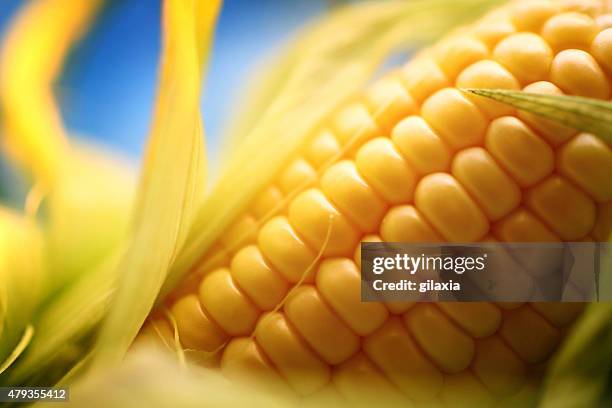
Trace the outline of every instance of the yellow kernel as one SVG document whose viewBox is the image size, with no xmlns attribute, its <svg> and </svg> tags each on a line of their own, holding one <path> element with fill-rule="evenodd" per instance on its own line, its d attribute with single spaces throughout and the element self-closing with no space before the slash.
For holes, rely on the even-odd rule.
<svg viewBox="0 0 612 408">
<path fill-rule="evenodd" d="M 302 395 L 309 395 L 320 389 L 330 381 L 330 369 L 328 365 L 316 356 L 291 327 L 282 313 L 275 312 L 264 315 L 258 323 L 255 332 L 255 339 L 276 367 L 288 381 L 292 388 Z"/>
<path fill-rule="evenodd" d="M 354 253 L 354 257 L 353 259 L 355 263 L 355 265 L 359 268 L 361 268 L 361 243 L 364 242 L 380 242 L 382 241 L 380 237 L 376 235 L 365 235 L 356 246 Z"/>
<path fill-rule="evenodd" d="M 577 133 L 575 129 L 564 126 L 559 123 L 525 111 L 519 110 L 518 113 L 519 118 L 534 129 L 553 146 L 557 146 L 567 141 Z M 540 81 L 526 86 L 523 90 L 524 92 L 549 95 L 563 95 L 563 92 L 556 86 L 550 82 Z"/>
<path fill-rule="evenodd" d="M 443 173 L 435 173 L 422 179 L 416 189 L 415 200 L 416 206 L 442 235 L 451 242 L 470 242 L 478 240 L 488 231 L 489 225 L 485 216 L 472 200 L 460 184 L 450 175 Z"/>
<path fill-rule="evenodd" d="M 287 318 L 310 346 L 329 364 L 338 364 L 346 360 L 360 348 L 359 338 L 347 327 L 342 323 L 333 311 L 324 303 L 316 289 L 308 284 L 293 290 L 284 307 Z"/>
<path fill-rule="evenodd" d="M 387 242 L 442 242 L 443 240 L 440 236 L 414 207 L 410 205 L 404 205 L 391 208 L 383 220 L 380 228 L 382 238 Z"/>
<path fill-rule="evenodd" d="M 608 202 L 606 203 L 602 203 L 598 205 L 597 213 L 597 217 L 596 224 L 592 232 L 593 237 L 599 242 L 605 242 L 609 241 L 612 236 L 612 202 Z"/>
<path fill-rule="evenodd" d="M 257 228 L 257 221 L 253 216 L 246 214 L 241 217 L 228 228 L 219 238 L 221 243 L 228 248 L 232 248 L 241 245 L 252 243 L 255 239 Z"/>
<path fill-rule="evenodd" d="M 418 400 L 426 400 L 433 399 L 441 389 L 443 382 L 443 375 L 422 354 L 401 322 L 395 318 L 391 318 L 377 331 L 365 339 L 363 346 L 364 351 L 367 355 L 386 375 L 404 393 L 410 398 Z"/>
<path fill-rule="evenodd" d="M 218 325 L 210 320 L 202 310 L 200 303 L 196 295 L 188 295 L 177 300 L 169 311 L 176 321 L 180 343 L 184 348 L 211 352 L 217 349 L 225 343 L 227 339 L 227 335 L 220 329 Z"/>
<path fill-rule="evenodd" d="M 264 224 L 259 233 L 258 240 L 258 245 L 266 259 L 291 283 L 297 283 L 315 260 L 317 254 L 302 241 L 297 235 L 289 223 L 286 217 L 279 216 L 271 219 Z M 306 281 L 312 281 L 314 273 L 310 273 L 306 278 Z"/>
<path fill-rule="evenodd" d="M 434 305 L 421 303 L 410 309 L 404 316 L 404 320 L 411 333 L 420 346 L 431 358 L 438 367 L 445 373 L 457 373 L 466 369 L 471 362 L 474 354 L 474 341 L 459 329 L 440 311 Z"/>
<path fill-rule="evenodd" d="M 485 44 L 475 38 L 461 35 L 456 36 L 454 35 L 440 43 L 434 48 L 434 53 L 436 60 L 443 71 L 447 74 L 448 78 L 454 78 L 466 67 L 475 62 L 487 58 L 488 50 Z"/>
<path fill-rule="evenodd" d="M 202 306 L 205 310 L 225 332 L 231 335 L 246 335 L 251 333 L 259 316 L 259 312 L 249 299 L 245 297 L 242 293 L 236 286 L 231 277 L 229 270 L 222 268 L 214 271 L 207 275 L 202 281 L 199 291 L 199 298 Z"/>
<path fill-rule="evenodd" d="M 520 204 L 521 197 L 521 191 L 514 181 L 501 169 L 487 151 L 479 147 L 464 150 L 458 153 L 453 160 L 452 169 L 452 174 L 475 199 L 490 220 L 495 221 L 506 215 Z"/>
<path fill-rule="evenodd" d="M 554 155 L 552 149 L 517 118 L 511 117 L 504 117 L 494 120 L 489 127 L 485 143 L 487 150 L 510 174 L 520 187 L 526 187 L 534 184 L 541 180 L 553 171 L 554 163 Z"/>
<path fill-rule="evenodd" d="M 283 298 L 288 290 L 288 282 L 270 267 L 256 245 L 250 245 L 240 250 L 233 258 L 231 262 L 230 272 L 237 285 L 246 293 L 255 304 L 263 310 L 272 310 Z"/>
<path fill-rule="evenodd" d="M 546 222 L 562 239 L 569 241 L 582 238 L 590 232 L 594 225 L 596 213 L 595 205 L 586 195 L 559 176 L 553 176 L 528 192 L 526 200 L 530 208 Z"/>
<path fill-rule="evenodd" d="M 385 377 L 375 365 L 363 354 L 360 352 L 348 360 L 337 367 L 334 371 L 332 381 L 336 387 L 352 406 L 366 407 L 372 404 L 387 406 L 411 406 L 408 400 L 403 396 L 399 392 Z"/>
<path fill-rule="evenodd" d="M 405 117 L 416 112 L 417 107 L 414 101 L 398 78 L 389 76 L 375 82 L 367 91 L 365 97 L 372 116 L 379 127 L 385 134 L 389 134 L 394 125 Z"/>
<path fill-rule="evenodd" d="M 526 31 L 539 32 L 545 22 L 559 11 L 558 5 L 551 1 L 547 0 L 531 0 L 527 1 L 519 1 L 512 5 L 511 12 L 511 19 L 518 31 Z"/>
<path fill-rule="evenodd" d="M 538 35 L 524 32 L 511 35 L 500 42 L 496 47 L 494 51 L 494 58 L 505 67 L 522 83 L 528 83 L 542 80 L 547 78 L 553 57 L 552 51 L 547 43 Z"/>
<path fill-rule="evenodd" d="M 516 90 L 520 89 L 520 85 L 513 75 L 498 63 L 490 60 L 482 60 L 471 65 L 461 72 L 457 80 L 457 88 L 478 88 L 501 89 L 507 89 Z M 514 114 L 514 108 L 502 103 L 492 101 L 483 97 L 470 95 L 470 99 L 490 118 L 494 118 Z"/>
<path fill-rule="evenodd" d="M 506 15 L 501 16 L 485 17 L 482 21 L 478 23 L 474 29 L 474 35 L 489 47 L 492 48 L 500 41 L 504 38 L 516 32 L 516 29 Z"/>
<path fill-rule="evenodd" d="M 356 158 L 356 164 L 357 168 L 364 178 L 384 199 L 393 204 L 408 202 L 412 199 L 417 177 L 394 146 L 391 140 L 387 138 L 380 137 L 372 140 L 365 144 L 359 151 Z"/>
<path fill-rule="evenodd" d="M 359 173 L 353 161 L 345 160 L 337 163 L 326 170 L 321 179 L 321 188 L 325 195 L 331 200 L 334 205 L 364 232 L 373 232 L 377 229 L 386 210 L 386 204 L 363 179 Z"/>
<path fill-rule="evenodd" d="M 495 234 L 503 241 L 508 242 L 556 242 L 560 239 L 552 232 L 537 218 L 530 212 L 524 208 L 520 208 L 494 225 Z"/>
<path fill-rule="evenodd" d="M 558 166 L 560 173 L 567 177 L 573 181 L 593 197 L 598 202 L 604 202 L 612 200 L 612 159 L 612 151 L 609 146 L 600 139 L 590 134 L 582 133 L 561 148 L 558 154 Z"/>
<path fill-rule="evenodd" d="M 597 15 L 596 21 L 598 25 L 601 30 L 606 30 L 610 28 L 612 28 L 612 13 L 607 13 L 609 14 L 605 14 L 598 16 Z"/>
<path fill-rule="evenodd" d="M 477 341 L 474 361 L 472 365 L 472 369 L 477 378 L 496 396 L 507 396 L 514 393 L 519 390 L 524 383 L 526 378 L 526 368 L 524 363 L 496 336 L 491 336 Z"/>
<path fill-rule="evenodd" d="M 265 355 L 258 344 L 252 338 L 238 337 L 232 339 L 224 349 L 220 364 L 221 371 L 227 378 L 237 381 L 246 382 L 261 389 L 283 395 L 291 396 L 293 392 Z"/>
<path fill-rule="evenodd" d="M 605 74 L 592 56 L 585 51 L 571 49 L 560 52 L 554 59 L 551 69 L 551 80 L 565 92 L 570 94 L 587 97 L 605 99 L 609 98 L 610 94 L 610 87 Z"/>
<path fill-rule="evenodd" d="M 314 167 L 319 168 L 325 164 L 337 155 L 339 154 L 341 148 L 338 141 L 330 131 L 323 131 L 316 136 L 306 147 L 305 156 Z"/>
<path fill-rule="evenodd" d="M 536 313 L 528 306 L 524 306 L 517 309 L 505 312 L 504 319 L 500 331 L 500 337 L 504 339 L 517 353 L 524 361 L 532 364 L 541 362 L 548 358 L 560 341 L 560 332 L 543 318 Z M 537 333 L 537 336 L 527 336 L 526 333 Z"/>
<path fill-rule="evenodd" d="M 608 70 L 612 70 L 612 14 L 610 14 L 610 27 L 600 32 L 595 38 L 592 44 L 592 52 L 593 56 L 597 59 L 599 63 L 606 67 Z"/>
<path fill-rule="evenodd" d="M 365 142 L 377 136 L 381 133 L 365 105 L 359 103 L 355 103 L 343 109 L 335 115 L 332 125 L 332 129 L 337 139 L 342 147 L 348 146 L 347 154 L 351 155 Z"/>
<path fill-rule="evenodd" d="M 481 338 L 489 336 L 495 333 L 501 324 L 502 316 L 500 310 L 492 304 L 481 302 L 477 303 L 467 302 L 441 302 L 437 304 L 456 324 L 462 328 L 472 336 L 476 338 Z"/>
<path fill-rule="evenodd" d="M 481 144 L 488 122 L 486 118 L 472 102 L 459 90 L 452 88 L 447 88 L 439 91 L 426 100 L 422 107 L 422 116 L 438 133 L 441 138 L 454 148 L 458 149 Z"/>
<path fill-rule="evenodd" d="M 271 211 L 279 206 L 283 198 L 283 195 L 279 188 L 273 185 L 271 185 L 259 194 L 253 202 L 251 209 L 253 215 L 257 218 L 262 218 L 270 213 Z"/>
<path fill-rule="evenodd" d="M 300 158 L 291 162 L 281 175 L 278 183 L 281 190 L 284 194 L 289 194 L 295 191 L 296 189 L 305 187 L 307 185 L 316 181 L 317 175 L 315 169 L 305 160 Z"/>
<path fill-rule="evenodd" d="M 368 335 L 381 326 L 388 316 L 388 311 L 382 304 L 373 302 L 362 302 L 360 297 L 361 285 L 360 273 L 351 259 L 343 258 L 332 258 L 322 262 L 316 277 L 316 285 L 322 296 L 331 307 L 350 328 L 358 334 L 362 336 Z"/>
<path fill-rule="evenodd" d="M 420 174 L 427 174 L 445 171 L 449 168 L 451 157 L 451 153 L 446 145 L 427 123 L 425 120 L 418 116 L 410 116 L 399 123 L 395 126 L 392 132 L 392 141 L 411 166 Z"/>
<path fill-rule="evenodd" d="M 595 21 L 590 17 L 584 14 L 575 12 L 569 12 L 556 15 L 547 21 L 543 28 L 542 33 L 543 38 L 556 50 L 560 50 L 572 48 L 584 49 L 588 49 L 593 39 L 599 30 Z"/>
<path fill-rule="evenodd" d="M 421 103 L 431 95 L 441 89 L 451 86 L 450 82 L 437 63 L 433 59 L 428 56 L 422 56 L 415 59 L 406 65 L 402 73 L 402 77 L 407 88 L 410 93 L 417 102 Z"/>
<path fill-rule="evenodd" d="M 592 16 L 600 14 L 604 11 L 604 6 L 605 8 L 610 7 L 605 5 L 605 1 L 599 0 L 560 0 L 561 7 L 565 11 L 569 11 L 576 12 Z"/>
<path fill-rule="evenodd" d="M 441 393 L 443 401 L 450 407 L 458 406 L 459 407 L 492 407 L 496 406 L 494 398 L 481 382 L 468 370 L 460 373 L 451 375 L 446 375 L 444 379 L 444 386 Z"/>
<path fill-rule="evenodd" d="M 385 302 L 385 305 L 393 315 L 402 315 L 418 303 L 409 301 L 387 301 L 389 302 Z"/>
<path fill-rule="evenodd" d="M 585 305 L 584 303 L 567 302 L 562 303 L 558 302 L 535 302 L 530 304 L 536 311 L 547 319 L 551 323 L 557 327 L 563 327 L 568 325 L 574 321 L 584 309 Z"/>
<path fill-rule="evenodd" d="M 312 188 L 301 193 L 290 203 L 288 218 L 291 224 L 304 240 L 318 251 L 322 250 L 324 255 L 342 255 L 351 252 L 358 241 L 359 233 L 349 222 L 344 215 L 337 210 L 320 190 Z M 326 240 L 329 232 L 329 239 Z"/>
</svg>

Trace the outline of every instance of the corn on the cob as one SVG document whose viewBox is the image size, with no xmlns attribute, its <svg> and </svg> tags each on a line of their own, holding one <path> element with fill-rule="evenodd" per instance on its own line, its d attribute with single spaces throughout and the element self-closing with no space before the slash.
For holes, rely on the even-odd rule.
<svg viewBox="0 0 612 408">
<path fill-rule="evenodd" d="M 607 240 L 612 222 L 612 152 L 609 145 L 596 138 L 476 96 L 465 96 L 458 87 L 523 89 L 530 92 L 571 94 L 603 99 L 611 99 L 612 30 L 602 2 L 557 2 L 541 0 L 514 3 L 445 39 L 401 69 L 378 81 L 351 104 L 334 115 L 274 180 L 211 249 L 194 275 L 167 300 L 182 347 L 216 353 L 219 367 L 230 376 L 248 373 L 285 384 L 302 396 L 331 391 L 352 402 L 386 394 L 390 401 L 454 402 L 465 397 L 476 403 L 487 403 L 516 393 L 530 375 L 550 356 L 581 309 L 581 304 L 403 303 L 360 303 L 359 241 L 429 242 Z M 173 338 L 171 325 L 165 318 L 153 315 L 144 329 Z"/>
</svg>

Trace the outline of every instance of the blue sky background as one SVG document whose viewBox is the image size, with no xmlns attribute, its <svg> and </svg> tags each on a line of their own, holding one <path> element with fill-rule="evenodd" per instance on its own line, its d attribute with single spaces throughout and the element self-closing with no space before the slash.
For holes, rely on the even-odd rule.
<svg viewBox="0 0 612 408">
<path fill-rule="evenodd" d="M 70 132 L 91 138 L 135 159 L 140 156 L 149 124 L 155 92 L 160 44 L 160 0 L 113 0 L 111 5 L 101 14 L 83 42 L 73 51 L 57 89 L 65 122 Z M 326 0 L 226 0 L 218 24 L 206 89 L 201 102 L 210 150 L 214 155 L 220 133 L 234 102 L 244 91 L 245 81 L 261 61 L 286 41 L 303 24 L 324 11 L 328 4 Z M 0 32 L 4 31 L 11 17 L 25 0 L 0 0 Z"/>
</svg>

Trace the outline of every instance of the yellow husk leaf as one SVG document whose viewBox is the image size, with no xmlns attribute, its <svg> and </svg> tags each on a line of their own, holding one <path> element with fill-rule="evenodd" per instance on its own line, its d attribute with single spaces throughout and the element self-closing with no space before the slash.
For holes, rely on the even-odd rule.
<svg viewBox="0 0 612 408">
<path fill-rule="evenodd" d="M 9 29 L 0 57 L 0 101 L 4 115 L 7 137 L 6 143 L 9 150 L 25 168 L 32 172 L 37 180 L 47 185 L 53 184 L 66 159 L 69 148 L 59 111 L 53 96 L 52 85 L 60 73 L 66 56 L 72 44 L 79 39 L 102 4 L 102 0 L 35 0 L 26 4 Z"/>
<path fill-rule="evenodd" d="M 199 4 L 194 0 L 165 0 L 163 10 L 164 46 L 158 99 L 144 163 L 140 188 L 136 202 L 130 246 L 120 262 L 118 288 L 113 304 L 101 329 L 92 366 L 103 366 L 120 361 L 138 332 L 152 307 L 170 266 L 183 243 L 203 186 L 203 174 L 205 163 L 203 147 L 203 132 L 199 108 L 202 60 L 210 44 L 215 20 L 220 5 L 219 1 L 208 2 L 209 7 L 195 7 Z M 204 40 L 207 47 L 201 45 Z"/>
</svg>

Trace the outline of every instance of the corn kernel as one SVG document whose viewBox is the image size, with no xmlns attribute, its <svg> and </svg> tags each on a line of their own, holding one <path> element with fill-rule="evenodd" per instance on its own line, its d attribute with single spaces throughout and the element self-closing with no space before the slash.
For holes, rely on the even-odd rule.
<svg viewBox="0 0 612 408">
<path fill-rule="evenodd" d="M 380 137 L 372 140 L 365 144 L 359 151 L 356 158 L 356 164 L 357 168 L 367 182 L 389 203 L 394 204 L 408 202 L 412 199 L 416 180 L 416 176 L 389 139 Z"/>
<path fill-rule="evenodd" d="M 443 242 L 440 236 L 414 207 L 410 205 L 404 205 L 392 208 L 383 219 L 381 226 L 381 235 L 385 242 Z"/>
<path fill-rule="evenodd" d="M 458 149 L 477 145 L 481 143 L 485 133 L 487 124 L 487 119 L 469 99 L 456 89 L 450 88 L 446 88 L 436 93 L 426 100 L 422 107 L 422 117 L 437 131 L 439 136 L 453 148 Z"/>
<path fill-rule="evenodd" d="M 476 338 L 483 338 L 494 334 L 500 326 L 502 317 L 500 310 L 491 303 L 475 303 L 467 302 L 463 303 L 447 302 L 441 302 L 437 304 L 455 323 L 472 336 Z"/>
<path fill-rule="evenodd" d="M 362 336 L 370 334 L 383 324 L 388 316 L 388 311 L 382 304 L 371 302 L 361 302 L 360 293 L 361 281 L 359 272 L 352 260 L 344 258 L 332 258 L 322 262 L 316 277 L 316 285 L 323 297 L 349 327 L 358 334 Z"/>
<path fill-rule="evenodd" d="M 253 215 L 257 218 L 262 218 L 267 215 L 273 210 L 277 208 L 280 205 L 283 198 L 283 195 L 281 191 L 278 187 L 272 185 L 268 187 L 256 197 L 251 208 Z"/>
<path fill-rule="evenodd" d="M 332 202 L 336 207 L 364 232 L 371 232 L 376 231 L 386 210 L 386 204 L 363 179 L 358 172 L 354 162 L 346 160 L 337 163 L 326 170 L 321 179 L 321 187 L 323 192 Z"/>
<path fill-rule="evenodd" d="M 366 107 L 362 104 L 355 103 L 341 110 L 334 118 L 332 125 L 333 132 L 341 146 L 348 146 L 347 154 L 351 155 L 365 142 L 377 136 L 381 133 Z"/>
<path fill-rule="evenodd" d="M 416 207 L 446 239 L 452 242 L 468 242 L 478 240 L 487 232 L 489 225 L 485 216 L 472 200 L 463 188 L 452 176 L 442 173 L 437 173 L 424 177 L 417 187 L 415 197 Z"/>
<path fill-rule="evenodd" d="M 488 151 L 510 174 L 520 187 L 527 187 L 536 183 L 551 173 L 554 166 L 554 155 L 551 148 L 518 119 L 511 117 L 504 117 L 493 121 L 488 130 L 485 144 Z"/>
<path fill-rule="evenodd" d="M 410 116 L 399 123 L 395 126 L 392 132 L 392 141 L 410 165 L 414 168 L 416 172 L 423 175 L 438 172 L 446 171 L 450 167 L 451 154 L 446 145 L 427 123 L 420 116 Z"/>
<path fill-rule="evenodd" d="M 503 324 L 500 330 L 500 337 L 504 339 L 510 347 L 514 349 L 523 361 L 530 363 L 538 363 L 544 361 L 549 356 L 560 341 L 560 332 L 543 318 L 536 313 L 527 305 L 505 313 Z M 537 336 L 529 335 L 537 332 Z"/>
<path fill-rule="evenodd" d="M 346 360 L 359 349 L 360 345 L 359 339 L 349 328 L 344 325 L 335 314 L 323 301 L 314 286 L 306 285 L 298 288 L 292 292 L 284 307 L 287 318 L 310 346 L 329 364 L 338 364 Z M 317 319 L 311 319 L 314 315 Z"/>
<path fill-rule="evenodd" d="M 595 205 L 585 194 L 560 177 L 553 176 L 548 179 L 528 192 L 527 203 L 532 210 L 550 225 L 553 230 L 563 239 L 569 241 L 582 238 L 589 233 L 594 226 L 596 213 Z"/>
<path fill-rule="evenodd" d="M 559 12 L 559 6 L 550 0 L 531 0 L 529 1 L 519 1 L 512 5 L 511 12 L 511 19 L 518 31 L 526 31 L 539 32 L 546 21 Z"/>
<path fill-rule="evenodd" d="M 279 181 L 279 186 L 282 192 L 287 195 L 293 192 L 297 189 L 305 186 L 316 181 L 317 177 L 315 169 L 305 160 L 300 158 L 293 161 L 291 163 L 280 176 Z"/>
<path fill-rule="evenodd" d="M 601 139 L 589 134 L 581 134 L 562 147 L 558 153 L 558 158 L 557 162 L 560 173 L 572 180 L 598 202 L 604 202 L 612 200 L 612 179 L 610 176 L 612 173 L 612 152 L 609 146 L 604 143 Z"/>
<path fill-rule="evenodd" d="M 478 88 L 505 89 L 516 90 L 520 89 L 520 85 L 513 75 L 498 63 L 490 60 L 482 60 L 471 65 L 461 72 L 457 80 L 457 88 Z M 502 104 L 480 96 L 470 95 L 470 99 L 478 106 L 478 108 L 490 118 L 494 118 L 514 114 L 514 109 L 508 105 Z"/>
<path fill-rule="evenodd" d="M 317 189 L 309 189 L 299 194 L 291 203 L 289 209 L 289 220 L 291 224 L 305 241 L 318 251 L 323 251 L 322 254 L 331 256 L 344 254 L 352 250 L 358 241 L 359 233 L 349 222 L 346 217 L 335 208 L 321 191 Z"/>
<path fill-rule="evenodd" d="M 474 198 L 490 220 L 495 221 L 506 215 L 519 205 L 521 198 L 521 191 L 514 181 L 501 169 L 484 148 L 470 148 L 460 152 L 455 156 L 452 166 L 452 174 Z"/>
<path fill-rule="evenodd" d="M 340 153 L 340 144 L 333 134 L 329 131 L 323 131 L 316 136 L 306 147 L 305 156 L 316 169 L 321 167 L 334 157 Z"/>
<path fill-rule="evenodd" d="M 272 310 L 283 298 L 288 290 L 288 282 L 270 267 L 256 245 L 250 245 L 239 250 L 232 259 L 230 270 L 232 277 L 236 283 L 249 297 L 257 306 L 263 310 Z"/>
<path fill-rule="evenodd" d="M 493 53 L 496 60 L 509 70 L 519 81 L 525 84 L 546 79 L 553 59 L 553 53 L 549 46 L 540 36 L 530 33 L 518 33 L 510 36 L 501 41 L 496 47 Z"/>
<path fill-rule="evenodd" d="M 372 115 L 378 126 L 385 134 L 389 134 L 397 122 L 409 115 L 415 113 L 417 108 L 415 102 L 406 90 L 399 78 L 391 77 L 387 77 L 378 81 L 370 87 L 366 94 L 366 101 Z"/>
<path fill-rule="evenodd" d="M 596 22 L 590 17 L 584 14 L 575 12 L 568 12 L 566 13 L 558 14 L 547 21 L 542 31 L 543 38 L 556 50 L 562 50 L 571 48 L 586 49 L 588 50 L 595 35 L 599 32 Z"/>
<path fill-rule="evenodd" d="M 436 62 L 431 57 L 423 55 L 422 57 L 418 57 L 407 65 L 402 72 L 402 77 L 409 92 L 412 95 L 416 102 L 421 103 L 436 92 L 451 85 L 449 80 Z"/>
<path fill-rule="evenodd" d="M 556 242 L 560 239 L 552 232 L 537 218 L 529 211 L 521 207 L 505 218 L 494 225 L 494 230 L 497 236 L 502 240 L 508 242 Z"/>
<path fill-rule="evenodd" d="M 297 235 L 289 223 L 286 217 L 279 216 L 272 219 L 265 223 L 260 230 L 258 238 L 258 244 L 262 253 L 271 264 L 279 272 L 291 283 L 297 283 L 315 260 L 317 254 L 305 244 Z M 306 281 L 312 281 L 314 273 L 311 273 L 306 277 Z"/>
<path fill-rule="evenodd" d="M 222 268 L 212 272 L 204 278 L 201 284 L 199 294 L 200 301 L 202 306 L 206 311 L 224 331 L 231 335 L 246 335 L 251 333 L 259 316 L 259 312 L 249 299 L 245 297 L 242 293 L 236 286 L 231 277 L 229 270 Z"/>
<path fill-rule="evenodd" d="M 475 358 L 472 365 L 472 369 L 477 378 L 485 385 L 490 392 L 497 396 L 506 396 L 515 392 L 524 384 L 526 373 L 526 365 L 496 336 L 491 336 L 477 341 Z"/>
<path fill-rule="evenodd" d="M 439 43 L 435 48 L 434 53 L 436 60 L 441 68 L 446 74 L 448 78 L 453 79 L 465 68 L 471 64 L 487 57 L 488 51 L 487 46 L 475 38 L 464 36 L 453 36 Z"/>
<path fill-rule="evenodd" d="M 189 349 L 208 351 L 213 351 L 217 349 L 225 343 L 227 339 L 227 335 L 219 328 L 217 324 L 211 321 L 202 310 L 199 300 L 196 295 L 189 295 L 181 298 L 173 304 L 170 311 L 176 322 L 180 341 L 182 346 Z"/>
<path fill-rule="evenodd" d="M 436 306 L 426 304 L 419 304 L 404 315 L 404 320 L 411 333 L 420 346 L 444 373 L 457 373 L 466 369 L 472 361 L 474 353 L 474 340 L 456 327 Z"/>
<path fill-rule="evenodd" d="M 612 14 L 610 14 L 610 27 L 600 32 L 595 38 L 592 45 L 592 53 L 595 58 L 604 66 L 609 70 L 612 70 Z"/>
<path fill-rule="evenodd" d="M 320 389 L 328 383 L 331 375 L 329 366 L 315 355 L 306 344 L 302 341 L 294 330 L 288 323 L 283 313 L 270 313 L 263 316 L 258 323 L 255 332 L 255 337 L 258 343 L 270 359 L 287 380 L 293 389 L 301 395 L 309 395 Z"/>
<path fill-rule="evenodd" d="M 560 52 L 554 59 L 551 70 L 551 80 L 565 92 L 570 94 L 593 98 L 607 99 L 610 95 L 610 87 L 606 77 L 601 68 L 592 56 L 584 51 L 571 49 Z"/>
<path fill-rule="evenodd" d="M 401 322 L 395 318 L 390 318 L 380 329 L 365 339 L 363 347 L 366 354 L 406 396 L 416 400 L 431 400 L 440 390 L 443 383 L 443 377 L 436 367 L 424 357 Z"/>
</svg>

